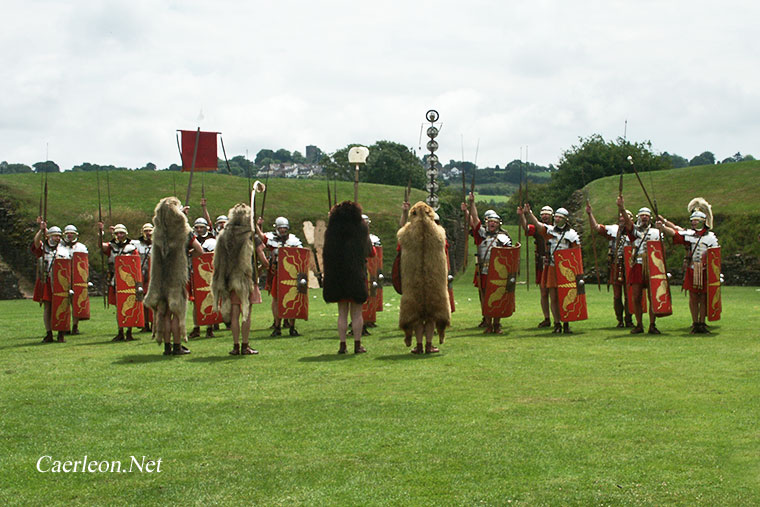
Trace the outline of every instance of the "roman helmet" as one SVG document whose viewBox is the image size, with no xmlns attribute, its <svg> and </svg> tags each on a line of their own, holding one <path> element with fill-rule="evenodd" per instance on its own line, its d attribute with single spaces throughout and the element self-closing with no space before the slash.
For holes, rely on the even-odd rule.
<svg viewBox="0 0 760 507">
<path fill-rule="evenodd" d="M 710 204 L 705 199 L 701 197 L 697 197 L 690 201 L 687 207 L 688 212 L 693 215 L 695 211 L 701 212 L 704 216 L 705 226 L 711 230 L 713 226 L 713 217 L 712 208 Z"/>
<path fill-rule="evenodd" d="M 290 228 L 289 222 L 287 218 L 280 216 L 281 217 L 277 217 L 273 226 L 275 229 L 286 228 L 288 231 Z"/>
</svg>

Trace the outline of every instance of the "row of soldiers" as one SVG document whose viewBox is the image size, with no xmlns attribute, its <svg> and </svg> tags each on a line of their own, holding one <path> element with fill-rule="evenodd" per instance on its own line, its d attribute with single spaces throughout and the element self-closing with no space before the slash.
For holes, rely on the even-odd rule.
<svg viewBox="0 0 760 507">
<path fill-rule="evenodd" d="M 692 318 L 691 334 L 709 333 L 706 323 L 709 307 L 713 308 L 714 317 L 719 319 L 720 305 L 719 291 L 708 304 L 708 252 L 713 253 L 714 261 L 710 267 L 719 287 L 720 261 L 718 239 L 712 230 L 712 212 L 710 204 L 702 198 L 695 198 L 688 204 L 690 227 L 681 227 L 661 216 L 654 217 L 649 207 L 641 207 L 635 216 L 627 209 L 622 195 L 617 198 L 618 224 L 606 225 L 598 223 L 588 202 L 586 208 L 592 232 L 603 236 L 608 242 L 609 282 L 613 289 L 613 306 L 618 328 L 631 328 L 631 334 L 644 333 L 643 314 L 648 309 L 649 319 L 648 334 L 661 334 L 656 325 L 656 316 L 672 314 L 670 299 L 669 276 L 665 269 L 664 250 L 661 243 L 663 235 L 673 238 L 674 244 L 685 246 L 683 289 L 689 292 L 689 306 Z M 557 263 L 557 254 L 576 249 L 580 259 L 580 235 L 569 225 L 569 211 L 561 207 L 555 211 L 549 206 L 542 207 L 537 218 L 528 203 L 516 209 L 520 224 L 527 236 L 535 238 L 535 282 L 540 288 L 540 301 L 544 319 L 538 324 L 539 328 L 550 327 L 554 319 L 553 333 L 572 333 L 569 323 L 567 307 L 577 304 L 584 289 L 582 272 L 571 272 L 577 281 L 564 279 L 566 285 L 574 285 L 567 298 L 560 302 L 559 288 L 564 284 L 558 282 L 563 266 Z M 486 301 L 486 285 L 496 277 L 489 277 L 490 256 L 499 249 L 519 249 L 501 226 L 501 218 L 492 209 L 485 212 L 485 225 L 480 221 L 474 202 L 474 196 L 470 194 L 468 203 L 462 203 L 462 209 L 469 218 L 470 231 L 478 248 L 477 258 L 478 262 L 474 284 L 479 290 L 483 312 L 482 326 L 486 333 L 502 333 L 499 318 L 488 312 L 490 301 Z M 571 317 L 572 321 L 586 319 L 585 311 Z M 656 266 L 658 273 L 652 273 L 650 266 Z M 575 300 L 566 303 L 568 297 Z"/>
<path fill-rule="evenodd" d="M 645 332 L 642 317 L 649 307 L 649 334 L 660 334 L 656 324 L 656 307 L 661 295 L 652 294 L 647 250 L 664 235 L 687 247 L 685 288 L 690 294 L 690 308 L 693 318 L 692 333 L 708 333 L 705 319 L 707 312 L 707 249 L 718 247 L 717 239 L 711 230 L 712 220 L 709 204 L 699 198 L 689 203 L 691 228 L 680 228 L 660 215 L 653 220 L 651 209 L 642 207 L 635 216 L 626 209 L 621 195 L 617 202 L 619 215 L 617 224 L 605 225 L 598 223 L 589 203 L 586 208 L 592 230 L 609 240 L 609 281 L 613 288 L 613 307 L 618 327 L 629 327 L 634 334 Z M 540 300 L 543 317 L 538 328 L 553 327 L 553 333 L 571 333 L 569 322 L 576 319 L 569 318 L 559 290 L 562 267 L 557 265 L 555 254 L 580 248 L 580 235 L 570 226 L 568 210 L 544 206 L 536 217 L 528 203 L 517 209 L 520 225 L 529 237 L 535 238 L 536 283 L 540 288 Z M 491 254 L 502 249 L 520 249 L 502 226 L 500 215 L 488 209 L 481 220 L 472 193 L 462 207 L 477 248 L 478 261 L 474 284 L 478 288 L 483 316 L 481 324 L 486 333 L 502 334 L 501 318 L 514 312 L 514 278 L 511 279 L 512 309 L 504 313 L 489 312 L 489 269 Z M 54 259 L 73 259 L 75 253 L 87 255 L 87 247 L 78 241 L 78 230 L 72 225 L 48 228 L 42 220 L 31 249 L 41 262 L 33 299 L 44 305 L 45 342 L 53 342 L 51 271 Z M 278 298 L 276 278 L 277 252 L 280 247 L 300 248 L 304 245 L 290 230 L 289 220 L 279 216 L 273 225 L 274 231 L 265 233 L 261 230 L 262 220 L 255 222 L 254 250 L 259 262 L 267 271 L 267 288 L 272 296 L 272 337 L 281 335 L 283 327 L 288 328 L 291 336 L 298 336 L 294 320 L 282 319 L 278 313 Z M 112 238 L 99 246 L 108 260 L 108 303 L 116 306 L 117 291 L 115 282 L 116 260 L 120 255 L 138 256 L 143 282 L 141 292 L 149 287 L 153 224 L 145 223 L 137 240 L 131 240 L 123 223 L 111 227 Z M 215 251 L 217 236 L 223 231 L 228 219 L 226 215 L 217 216 L 212 229 L 205 199 L 201 203 L 203 215 L 193 223 L 193 241 L 189 242 L 187 254 L 191 258 Z M 233 328 L 234 352 L 255 353 L 248 345 L 248 329 L 243 329 L 243 348 L 239 347 L 237 334 Z M 119 326 L 115 341 L 133 341 L 132 328 Z M 145 306 L 142 331 L 151 331 L 152 312 Z M 71 334 L 78 334 L 81 314 L 72 310 Z M 194 311 L 194 326 L 188 338 L 200 337 L 200 328 Z M 583 280 L 579 276 L 574 297 L 583 293 Z M 206 327 L 206 337 L 212 337 L 218 322 Z M 403 226 L 410 206 L 404 202 L 401 225 Z M 365 322 L 361 333 L 366 335 L 375 322 Z M 372 246 L 380 246 L 380 238 L 370 234 Z M 58 330 L 58 341 L 65 341 L 66 331 Z M 626 264 L 625 254 L 627 247 L 632 254 Z M 191 283 L 187 288 L 191 301 L 193 292 Z M 366 215 L 362 216 L 367 227 L 371 222 Z M 259 302 L 261 297 L 257 292 L 252 297 Z"/>
</svg>

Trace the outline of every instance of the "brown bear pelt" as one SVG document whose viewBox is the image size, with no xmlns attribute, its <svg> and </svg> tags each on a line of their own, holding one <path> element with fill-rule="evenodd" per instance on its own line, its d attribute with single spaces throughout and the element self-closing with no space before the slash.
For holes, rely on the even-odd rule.
<svg viewBox="0 0 760 507">
<path fill-rule="evenodd" d="M 445 328 L 450 325 L 451 314 L 447 283 L 448 272 L 445 249 L 445 230 L 434 222 L 434 210 L 424 202 L 418 202 L 410 209 L 408 222 L 398 231 L 397 236 L 401 249 L 401 259 L 400 263 L 402 286 L 399 320 L 399 326 L 409 337 L 417 326 L 429 322 L 433 322 L 438 333 L 440 342 L 443 344 Z"/>
<path fill-rule="evenodd" d="M 211 288 L 213 299 L 225 322 L 229 322 L 231 306 L 230 294 L 233 290 L 241 301 L 241 314 L 243 322 L 248 318 L 249 308 L 249 297 L 253 290 L 252 267 L 253 245 L 251 223 L 251 209 L 247 204 L 239 203 L 228 211 L 229 220 L 218 237 L 214 253 L 214 270 Z"/>
<path fill-rule="evenodd" d="M 366 261 L 370 248 L 369 231 L 361 216 L 362 210 L 358 204 L 349 201 L 345 201 L 332 208 L 325 233 L 323 256 L 323 297 L 326 302 L 338 302 L 342 300 L 350 300 L 357 303 L 364 303 L 368 297 L 366 277 Z"/>
<path fill-rule="evenodd" d="M 155 209 L 153 220 L 154 228 L 152 239 L 153 245 L 151 251 L 150 284 L 144 302 L 157 313 L 154 335 L 157 341 L 161 342 L 165 328 L 165 319 L 159 318 L 168 312 L 178 317 L 181 337 L 185 335 L 186 296 L 186 285 L 188 277 L 188 265 L 187 250 L 191 231 L 186 215 L 182 213 L 180 201 L 175 197 L 166 197 L 159 202 Z"/>
</svg>

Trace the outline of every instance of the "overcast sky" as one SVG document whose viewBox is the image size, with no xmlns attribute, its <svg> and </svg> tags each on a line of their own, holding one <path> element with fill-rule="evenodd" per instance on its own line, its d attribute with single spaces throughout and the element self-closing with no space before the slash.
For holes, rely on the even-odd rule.
<svg viewBox="0 0 760 507">
<path fill-rule="evenodd" d="M 353 2 L 331 1 L 32 1 L 4 1 L 2 7 L 0 101 L 0 160 L 32 164 L 48 157 L 66 169 L 83 162 L 139 167 L 151 161 L 161 168 L 179 162 L 174 130 L 197 128 L 202 110 L 201 129 L 222 131 L 228 156 L 257 153 L 261 148 L 300 150 L 312 143 L 329 153 L 350 143 L 370 144 L 383 138 L 417 148 L 426 110 L 436 108 L 441 115 L 440 160 L 461 159 L 473 160 L 479 139 L 478 166 L 504 165 L 527 150 L 530 162 L 556 165 L 563 151 L 595 132 L 610 140 L 623 135 L 626 118 L 629 141 L 652 140 L 654 150 L 690 157 L 710 149 L 719 160 L 739 152 L 760 158 L 760 38 L 756 33 L 760 4 L 749 1 L 575 1 L 535 0 L 531 2 L 416 1 Z"/>
</svg>

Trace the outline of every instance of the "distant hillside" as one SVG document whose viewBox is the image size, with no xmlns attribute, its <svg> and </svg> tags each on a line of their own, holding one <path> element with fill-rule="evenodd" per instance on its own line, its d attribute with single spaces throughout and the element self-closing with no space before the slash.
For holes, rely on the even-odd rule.
<svg viewBox="0 0 760 507">
<path fill-rule="evenodd" d="M 164 171 L 115 171 L 109 173 L 110 184 L 112 223 L 125 223 L 133 238 L 138 237 L 142 224 L 151 220 L 155 206 L 162 197 L 175 194 L 184 202 L 189 174 Z M 62 227 L 70 223 L 75 224 L 80 231 L 80 239 L 93 251 L 97 242 L 98 199 L 97 174 L 92 172 L 67 172 L 48 175 L 48 224 Z M 31 258 L 25 250 L 34 230 L 34 222 L 39 210 L 40 174 L 0 175 L 0 207 L 0 232 L 17 244 L 13 252 L 3 250 L 2 255 L 7 262 L 18 269 L 20 263 L 31 264 Z M 272 178 L 269 182 L 265 213 L 265 230 L 270 230 L 275 218 L 281 215 L 289 218 L 293 232 L 303 240 L 302 224 L 304 220 L 326 219 L 328 208 L 326 184 L 325 180 L 299 180 Z M 388 272 L 395 254 L 395 237 L 405 188 L 366 183 L 361 183 L 358 198 L 372 221 L 371 231 L 380 237 L 386 248 L 385 262 Z M 200 200 L 203 185 L 212 219 L 221 214 L 226 214 L 233 205 L 247 198 L 248 179 L 228 175 L 195 173 L 190 203 L 191 221 L 201 215 Z M 109 224 L 106 173 L 100 172 L 101 204 L 104 221 Z M 337 182 L 338 200 L 353 199 L 353 182 Z M 419 190 L 412 190 L 412 202 L 423 200 L 426 194 Z M 30 258 L 19 260 L 18 256 Z"/>
<path fill-rule="evenodd" d="M 651 200 L 656 198 L 660 213 L 667 217 L 683 218 L 687 215 L 686 206 L 693 197 L 701 196 L 708 200 L 713 207 L 714 214 L 727 215 L 735 215 L 760 214 L 760 161 L 743 162 L 689 167 L 640 174 Z M 609 220 L 616 212 L 615 200 L 618 193 L 619 176 L 613 176 L 595 180 L 587 185 L 590 200 L 598 220 Z M 639 208 L 648 205 L 634 173 L 624 175 L 623 194 L 628 208 L 635 212 Z"/>
</svg>

